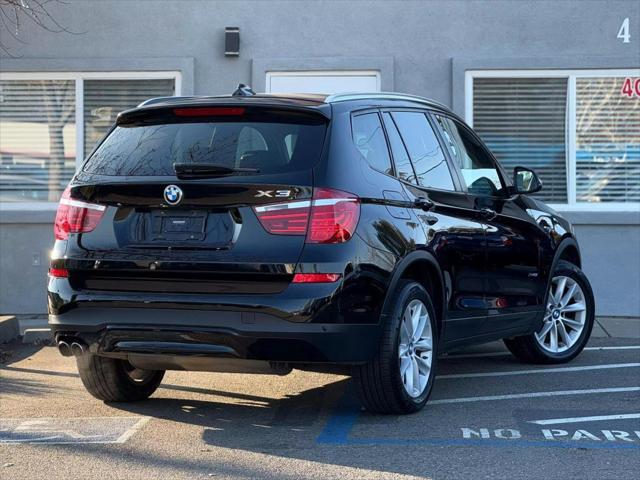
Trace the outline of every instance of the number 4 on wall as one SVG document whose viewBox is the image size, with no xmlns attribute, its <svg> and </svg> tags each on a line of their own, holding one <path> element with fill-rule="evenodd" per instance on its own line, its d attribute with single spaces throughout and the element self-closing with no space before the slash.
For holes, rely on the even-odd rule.
<svg viewBox="0 0 640 480">
<path fill-rule="evenodd" d="M 617 37 L 617 38 L 621 39 L 623 43 L 629 43 L 630 41 L 629 24 L 629 19 L 628 17 L 623 20 L 623 21 L 618 32 Z"/>
<path fill-rule="evenodd" d="M 626 96 L 630 98 L 634 96 L 634 95 L 640 97 L 640 78 L 635 79 L 627 77 L 624 81 L 621 91 L 621 95 Z"/>
</svg>

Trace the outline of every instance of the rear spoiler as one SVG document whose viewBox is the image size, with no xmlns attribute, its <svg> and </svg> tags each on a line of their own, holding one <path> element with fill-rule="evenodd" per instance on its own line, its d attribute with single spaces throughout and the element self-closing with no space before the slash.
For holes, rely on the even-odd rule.
<svg viewBox="0 0 640 480">
<path fill-rule="evenodd" d="M 280 99 L 266 98 L 247 100 L 243 98 L 235 98 L 229 97 L 216 102 L 204 101 L 197 97 L 192 97 L 190 101 L 176 102 L 167 102 L 160 99 L 156 102 L 147 103 L 143 106 L 121 112 L 116 119 L 116 125 L 124 125 L 141 122 L 159 120 L 163 117 L 174 117 L 175 110 L 201 109 L 221 110 L 226 108 L 231 109 L 245 109 L 249 112 L 263 111 L 264 113 L 295 112 L 319 116 L 325 121 L 331 119 L 331 106 L 327 104 L 322 104 L 310 106 L 301 101 L 299 105 L 293 101 Z M 201 115 L 199 121 L 204 120 Z M 184 121 L 184 117 L 175 117 L 180 118 Z M 176 97 L 169 97 L 175 100 Z"/>
</svg>

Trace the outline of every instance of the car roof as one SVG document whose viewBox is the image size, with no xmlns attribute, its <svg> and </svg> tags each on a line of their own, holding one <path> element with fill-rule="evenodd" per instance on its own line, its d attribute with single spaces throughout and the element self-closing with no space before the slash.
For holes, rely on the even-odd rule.
<svg viewBox="0 0 640 480">
<path fill-rule="evenodd" d="M 369 101 L 378 105 L 396 104 L 399 102 L 416 104 L 449 112 L 449 108 L 441 103 L 420 96 L 391 92 L 347 92 L 349 93 L 327 94 L 297 93 L 286 93 L 270 94 L 264 93 L 249 95 L 195 96 L 180 96 L 151 98 L 139 104 L 138 108 L 153 106 L 181 106 L 228 103 L 243 103 L 300 106 L 311 107 L 342 102 L 356 102 L 361 103 Z"/>
</svg>

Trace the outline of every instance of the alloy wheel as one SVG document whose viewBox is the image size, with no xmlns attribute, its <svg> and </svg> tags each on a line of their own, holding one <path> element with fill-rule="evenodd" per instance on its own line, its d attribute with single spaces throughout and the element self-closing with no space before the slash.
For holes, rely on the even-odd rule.
<svg viewBox="0 0 640 480">
<path fill-rule="evenodd" d="M 419 397 L 424 391 L 427 385 L 431 371 L 433 352 L 433 334 L 428 310 L 422 301 L 414 299 L 406 307 L 401 321 L 398 351 L 401 377 L 405 391 L 413 398 Z"/>
<path fill-rule="evenodd" d="M 578 283 L 573 278 L 565 276 L 553 277 L 548 295 L 548 300 L 543 325 L 539 332 L 535 333 L 535 337 L 539 345 L 546 351 L 552 353 L 562 353 L 575 345 L 584 329 L 587 315 L 587 306 L 584 293 Z"/>
</svg>

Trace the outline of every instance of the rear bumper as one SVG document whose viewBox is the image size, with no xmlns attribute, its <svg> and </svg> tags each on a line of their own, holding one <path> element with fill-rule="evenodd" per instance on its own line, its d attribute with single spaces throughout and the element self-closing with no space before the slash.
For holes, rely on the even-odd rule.
<svg viewBox="0 0 640 480">
<path fill-rule="evenodd" d="M 381 328 L 377 325 L 310 323 L 291 322 L 269 314 L 255 312 L 153 308 L 111 308 L 87 307 L 73 309 L 61 314 L 49 314 L 49 323 L 56 339 L 72 337 L 85 343 L 91 353 L 109 355 L 147 354 L 162 355 L 199 356 L 285 362 L 357 364 L 369 361 L 376 354 Z"/>
</svg>

